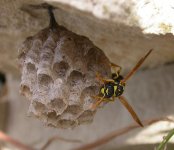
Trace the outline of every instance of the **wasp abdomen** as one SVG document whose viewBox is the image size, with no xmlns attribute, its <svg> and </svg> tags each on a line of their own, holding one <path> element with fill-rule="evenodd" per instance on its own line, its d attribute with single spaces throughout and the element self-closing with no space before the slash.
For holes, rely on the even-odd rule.
<svg viewBox="0 0 174 150">
<path fill-rule="evenodd" d="M 117 87 L 115 91 L 114 90 L 115 93 L 115 97 L 121 96 L 123 94 L 124 90 L 124 85 L 123 85 L 119 83 L 120 84 L 114 85 Z"/>
</svg>

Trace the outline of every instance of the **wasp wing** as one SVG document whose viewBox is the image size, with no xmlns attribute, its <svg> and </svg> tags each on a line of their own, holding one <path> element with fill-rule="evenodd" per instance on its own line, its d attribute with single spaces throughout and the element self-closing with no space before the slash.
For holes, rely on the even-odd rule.
<svg viewBox="0 0 174 150">
<path fill-rule="evenodd" d="M 131 106 L 127 101 L 125 97 L 121 96 L 118 97 L 120 101 L 126 108 L 130 113 L 133 118 L 139 125 L 143 127 L 143 125 L 139 118 Z"/>
</svg>

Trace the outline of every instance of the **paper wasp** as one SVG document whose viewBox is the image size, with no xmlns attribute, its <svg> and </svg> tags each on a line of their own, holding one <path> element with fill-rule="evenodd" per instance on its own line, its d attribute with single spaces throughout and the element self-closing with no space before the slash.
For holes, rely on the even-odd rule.
<svg viewBox="0 0 174 150">
<path fill-rule="evenodd" d="M 125 97 L 121 95 L 123 94 L 126 82 L 137 70 L 142 64 L 152 51 L 152 50 L 153 49 L 149 50 L 147 54 L 139 60 L 139 61 L 131 71 L 124 77 L 121 74 L 120 76 L 121 68 L 121 67 L 115 64 L 111 63 L 110 62 L 111 67 L 116 71 L 113 73 L 112 74 L 112 78 L 110 79 L 106 79 L 102 77 L 98 72 L 96 76 L 96 77 L 99 81 L 103 83 L 100 89 L 99 95 L 95 96 L 93 96 L 91 97 L 98 101 L 97 102 L 93 104 L 92 109 L 96 109 L 102 102 L 107 102 L 114 101 L 117 97 L 119 100 L 126 108 L 130 113 L 135 121 L 141 126 L 143 126 L 139 118 L 133 109 L 127 101 Z"/>
</svg>

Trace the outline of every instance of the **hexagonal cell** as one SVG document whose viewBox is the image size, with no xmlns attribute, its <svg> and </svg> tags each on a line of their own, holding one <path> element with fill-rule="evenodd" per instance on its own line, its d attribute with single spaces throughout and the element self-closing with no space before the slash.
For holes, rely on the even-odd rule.
<svg viewBox="0 0 174 150">
<path fill-rule="evenodd" d="M 65 77 L 67 72 L 69 68 L 69 64 L 67 62 L 63 61 L 59 62 L 58 64 L 58 62 L 54 63 L 53 68 L 53 73 L 56 79 L 57 78 L 61 78 Z"/>
<path fill-rule="evenodd" d="M 28 73 L 32 73 L 36 71 L 36 69 L 35 64 L 34 64 L 30 62 L 26 64 L 26 68 Z"/>
<path fill-rule="evenodd" d="M 33 41 L 32 46 L 30 50 L 30 51 L 36 54 L 37 57 L 42 46 L 42 40 L 40 39 L 33 38 L 33 39 L 32 43 Z"/>
<path fill-rule="evenodd" d="M 75 41 L 77 40 L 73 37 L 75 36 L 67 35 L 70 33 L 67 33 L 66 36 L 63 36 L 58 43 L 58 47 L 55 49 L 59 49 L 59 53 L 61 53 L 63 57 L 64 55 L 66 59 L 66 60 L 69 64 L 69 65 L 73 66 L 74 69 L 78 68 L 77 70 L 79 69 L 80 70 L 82 69 L 80 64 L 84 64 L 81 62 L 82 56 L 83 51 L 80 49 L 79 49 L 78 45 L 76 45 Z"/>
<path fill-rule="evenodd" d="M 96 66 L 97 61 L 95 60 L 97 60 L 97 56 L 96 55 L 98 54 L 96 50 L 94 49 L 96 48 L 90 48 L 92 49 L 88 50 L 87 55 L 86 53 L 85 58 L 88 60 L 87 63 L 88 61 L 87 66 L 88 70 L 91 70 L 91 68 Z"/>
<path fill-rule="evenodd" d="M 45 49 L 47 50 L 41 50 L 43 51 L 40 56 L 40 58 L 42 61 L 50 63 L 53 59 L 53 52 L 49 49 Z"/>
<path fill-rule="evenodd" d="M 88 70 L 94 72 L 98 72 L 102 74 L 102 75 L 107 77 L 111 75 L 111 70 L 110 66 L 107 65 L 110 64 L 109 60 L 107 58 L 101 50 L 96 47 L 92 47 L 94 48 L 91 48 L 88 52 L 85 57 L 87 60 L 87 66 Z"/>
<path fill-rule="evenodd" d="M 93 121 L 93 116 L 94 118 L 95 111 L 85 110 L 87 111 L 84 111 L 78 118 L 77 117 L 78 121 L 79 124 L 90 123 Z"/>
<path fill-rule="evenodd" d="M 49 115 L 45 112 L 37 112 L 37 109 L 34 113 L 32 112 L 30 112 L 30 114 L 33 113 L 33 115 L 35 115 L 38 119 L 42 120 L 46 125 L 47 123 L 48 118 L 47 120 L 48 116 L 46 115 Z"/>
<path fill-rule="evenodd" d="M 95 100 L 91 98 L 93 97 L 90 96 L 96 96 L 99 92 L 99 88 L 96 86 L 88 86 L 90 87 L 86 87 L 82 92 L 80 98 L 83 104 L 83 108 L 84 110 L 89 109 L 91 108 L 89 107 L 91 107 L 94 102 L 95 104 Z"/>
<path fill-rule="evenodd" d="M 70 73 L 70 75 L 67 80 L 68 85 L 72 87 L 77 86 L 81 84 L 80 82 L 83 82 L 84 78 L 84 77 L 81 72 L 74 70 Z"/>
<path fill-rule="evenodd" d="M 53 112 L 49 112 L 47 115 L 47 124 L 51 124 L 55 126 L 57 125 L 58 120 L 58 116 L 56 112 L 54 110 Z"/>
<path fill-rule="evenodd" d="M 58 35 L 53 32 L 51 32 L 51 35 L 53 36 L 48 36 L 44 43 L 43 48 L 44 49 L 48 49 L 52 51 L 53 52 L 52 50 L 56 47 L 56 42 L 54 41 L 58 40 Z"/>
<path fill-rule="evenodd" d="M 57 114 L 61 114 L 66 108 L 66 105 L 64 101 L 62 101 L 64 100 L 60 98 L 56 98 L 52 100 L 51 99 L 49 104 L 48 102 L 48 106 L 52 109 L 55 110 Z"/>
<path fill-rule="evenodd" d="M 41 86 L 47 86 L 52 83 L 53 83 L 53 80 L 49 75 L 45 74 L 38 74 L 38 84 Z"/>
<path fill-rule="evenodd" d="M 39 60 L 38 54 L 39 56 L 39 54 L 34 51 L 30 51 L 27 53 L 26 62 L 27 62 L 37 63 Z"/>
<path fill-rule="evenodd" d="M 70 57 L 75 54 L 71 52 L 73 52 L 75 47 L 76 47 L 74 40 L 74 38 L 71 33 L 67 33 L 67 31 L 64 36 L 62 36 L 59 42 L 60 46 L 60 50 L 65 54 L 67 55 L 69 52 L 70 56 L 69 54 Z"/>
<path fill-rule="evenodd" d="M 27 96 L 25 97 L 30 98 L 32 94 L 32 92 L 30 90 L 29 86 L 22 84 L 20 86 L 20 92 L 21 94 Z"/>
<path fill-rule="evenodd" d="M 100 88 L 96 86 L 88 86 L 90 87 L 86 87 L 85 90 L 84 88 L 81 94 L 81 97 L 85 97 L 87 95 L 92 96 L 93 95 L 97 95 L 99 91 Z"/>
<path fill-rule="evenodd" d="M 46 108 L 44 104 L 35 100 L 35 101 L 32 102 L 32 104 L 36 111 L 42 114 L 44 111 L 45 113 Z"/>
<path fill-rule="evenodd" d="M 57 124 L 58 127 L 63 128 L 72 128 L 76 126 L 77 124 L 77 122 L 73 120 L 61 119 L 60 119 Z"/>
<path fill-rule="evenodd" d="M 47 114 L 48 118 L 51 118 L 49 119 L 53 118 L 54 119 L 58 117 L 58 116 L 55 111 L 51 111 L 53 112 L 48 112 Z"/>
<path fill-rule="evenodd" d="M 32 62 L 37 63 L 39 60 L 39 51 L 42 46 L 42 41 L 38 39 L 34 39 L 33 37 L 33 41 L 31 49 L 27 52 L 26 57 L 26 62 L 29 61 L 27 62 Z"/>
<path fill-rule="evenodd" d="M 82 108 L 80 105 L 69 105 L 64 112 L 65 113 L 69 113 L 75 116 L 76 115 L 77 115 L 81 112 L 82 112 L 83 109 Z"/>
</svg>

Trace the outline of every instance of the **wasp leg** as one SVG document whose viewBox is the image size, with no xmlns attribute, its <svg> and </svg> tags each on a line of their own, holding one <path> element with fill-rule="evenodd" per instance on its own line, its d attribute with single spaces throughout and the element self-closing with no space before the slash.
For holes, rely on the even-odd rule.
<svg viewBox="0 0 174 150">
<path fill-rule="evenodd" d="M 110 66 L 113 68 L 116 75 L 116 77 L 118 77 L 120 73 L 122 68 L 120 68 L 122 67 L 118 65 L 111 62 L 110 61 Z"/>
<path fill-rule="evenodd" d="M 140 59 L 133 69 L 129 72 L 125 78 L 120 82 L 124 82 L 123 83 L 125 82 L 135 73 L 145 60 L 148 56 L 149 56 L 153 49 L 150 49 L 146 55 Z"/>
<path fill-rule="evenodd" d="M 141 126 L 143 127 L 143 125 L 139 118 L 133 109 L 130 105 L 126 100 L 125 97 L 121 96 L 118 97 L 120 101 L 126 108 L 130 113 L 135 121 Z"/>
<path fill-rule="evenodd" d="M 96 108 L 104 101 L 102 99 L 98 100 L 95 104 L 93 104 L 91 108 L 92 110 L 96 110 Z"/>
<path fill-rule="evenodd" d="M 113 96 L 111 100 L 111 101 L 115 101 L 115 97 Z"/>
<path fill-rule="evenodd" d="M 103 101 L 107 102 L 111 102 L 115 101 L 114 95 L 112 98 L 104 98 Z"/>
<path fill-rule="evenodd" d="M 90 96 L 97 101 L 102 98 L 104 97 L 96 96 Z"/>
<path fill-rule="evenodd" d="M 103 83 L 112 82 L 112 83 L 116 82 L 112 79 L 107 79 L 103 78 L 97 71 L 96 76 L 97 80 L 98 80 Z"/>
<path fill-rule="evenodd" d="M 91 109 L 94 110 L 103 102 L 106 101 L 107 102 L 112 101 L 108 98 L 107 98 L 96 96 L 92 96 L 92 98 L 93 98 L 98 101 L 94 104 L 93 104 Z"/>
</svg>

